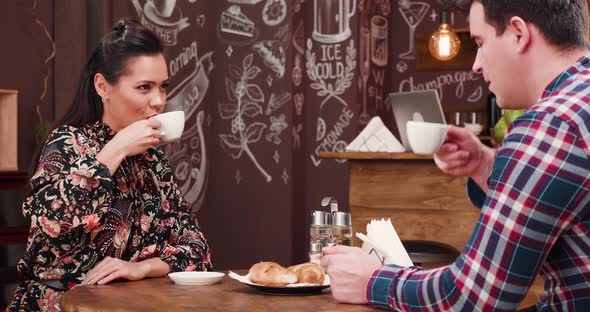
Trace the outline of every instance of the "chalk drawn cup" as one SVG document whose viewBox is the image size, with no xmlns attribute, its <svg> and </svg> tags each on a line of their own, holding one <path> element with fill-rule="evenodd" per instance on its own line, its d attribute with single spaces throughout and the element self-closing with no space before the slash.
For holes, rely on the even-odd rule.
<svg viewBox="0 0 590 312">
<path fill-rule="evenodd" d="M 157 13 L 162 17 L 167 18 L 171 16 L 174 10 L 176 4 L 176 0 L 149 0 L 154 7 Z"/>
<path fill-rule="evenodd" d="M 335 43 L 343 41 L 350 37 L 351 33 L 349 22 L 350 18 L 355 15 L 356 7 L 356 0 L 314 0 L 314 28 L 312 36 L 316 41 L 324 43 Z"/>
<path fill-rule="evenodd" d="M 381 16 L 377 15 L 371 18 L 371 57 L 374 64 L 378 66 L 386 66 L 388 62 L 388 23 L 387 19 Z"/>
<path fill-rule="evenodd" d="M 150 118 L 160 121 L 161 125 L 160 129 L 160 139 L 165 142 L 171 141 L 180 138 L 183 132 L 185 123 L 185 115 L 184 111 L 170 111 L 172 112 L 163 113 Z"/>
</svg>

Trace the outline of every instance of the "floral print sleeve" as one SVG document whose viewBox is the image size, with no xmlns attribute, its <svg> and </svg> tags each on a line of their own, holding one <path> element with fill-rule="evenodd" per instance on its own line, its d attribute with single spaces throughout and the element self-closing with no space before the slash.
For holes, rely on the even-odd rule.
<svg viewBox="0 0 590 312">
<path fill-rule="evenodd" d="M 159 257 L 168 264 L 172 271 L 195 270 L 211 270 L 210 249 L 194 218 L 190 215 L 190 206 L 182 197 L 180 189 L 176 184 L 166 157 L 162 151 L 153 147 L 141 154 L 126 156 L 113 175 L 96 158 L 96 154 L 117 135 L 108 125 L 98 121 L 77 128 L 65 126 L 54 130 L 45 143 L 38 169 L 32 180 L 32 192 L 23 205 L 24 214 L 31 218 L 31 227 L 27 247 L 18 267 L 26 280 L 17 287 L 9 308 L 10 311 L 20 311 L 54 309 L 62 293 L 81 283 L 88 272 L 107 256 L 133 262 Z"/>
<path fill-rule="evenodd" d="M 101 215 L 107 210 L 110 204 L 112 181 L 108 168 L 96 159 L 96 148 L 92 147 L 83 133 L 75 128 L 71 127 L 62 127 L 53 131 L 46 140 L 35 175 L 31 179 L 32 194 L 23 202 L 23 212 L 25 216 L 31 218 L 31 227 L 38 227 L 45 238 L 54 244 L 61 244 L 64 240 L 69 240 L 80 231 L 88 231 L 97 225 Z"/>
<path fill-rule="evenodd" d="M 173 180 L 173 176 L 167 160 L 165 156 L 163 156 L 160 164 L 162 167 L 160 183 L 162 197 L 162 213 L 161 226 L 164 227 L 164 235 L 160 250 L 160 258 L 169 265 L 172 272 L 181 271 L 208 271 L 212 270 L 210 247 L 198 226 L 196 218 L 191 216 L 191 207 L 189 203 L 185 201 L 178 186 Z"/>
</svg>

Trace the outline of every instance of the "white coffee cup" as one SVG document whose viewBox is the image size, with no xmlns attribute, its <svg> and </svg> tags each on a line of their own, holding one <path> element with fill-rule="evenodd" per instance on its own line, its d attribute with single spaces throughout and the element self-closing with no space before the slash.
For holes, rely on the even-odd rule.
<svg viewBox="0 0 590 312">
<path fill-rule="evenodd" d="M 153 116 L 151 119 L 155 119 L 160 121 L 161 125 L 159 129 L 161 135 L 160 138 L 161 141 L 171 141 L 180 138 L 183 132 L 185 123 L 185 115 L 184 111 L 172 111 Z"/>
<path fill-rule="evenodd" d="M 413 152 L 417 154 L 433 154 L 437 152 L 443 144 L 445 140 L 447 132 L 447 125 L 445 124 L 432 123 L 419 121 L 407 121 L 406 132 L 409 144 Z"/>
</svg>

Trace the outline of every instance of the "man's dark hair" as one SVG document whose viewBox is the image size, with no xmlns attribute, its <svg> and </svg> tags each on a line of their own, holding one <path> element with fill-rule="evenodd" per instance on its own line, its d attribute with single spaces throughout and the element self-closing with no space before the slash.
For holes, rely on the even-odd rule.
<svg viewBox="0 0 590 312">
<path fill-rule="evenodd" d="M 476 1 L 482 3 L 485 13 L 486 21 L 496 29 L 498 35 L 503 34 L 511 17 L 517 16 L 537 26 L 549 42 L 559 47 L 563 48 L 588 47 L 589 26 L 588 7 L 587 0 L 456 0 L 456 6 L 460 9 L 468 12 L 472 3 Z"/>
</svg>

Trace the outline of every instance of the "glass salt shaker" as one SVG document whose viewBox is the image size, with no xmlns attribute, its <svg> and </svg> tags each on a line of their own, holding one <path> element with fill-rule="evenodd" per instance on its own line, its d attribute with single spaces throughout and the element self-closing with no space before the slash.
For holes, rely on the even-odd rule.
<svg viewBox="0 0 590 312">
<path fill-rule="evenodd" d="M 309 262 L 320 264 L 320 262 L 322 255 L 322 250 L 323 246 L 321 242 L 311 242 L 310 245 L 309 258 Z"/>
<path fill-rule="evenodd" d="M 310 232 L 310 243 L 320 243 L 324 246 L 331 241 L 331 214 L 326 212 L 320 211 L 312 211 L 311 215 Z"/>
</svg>

